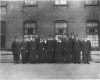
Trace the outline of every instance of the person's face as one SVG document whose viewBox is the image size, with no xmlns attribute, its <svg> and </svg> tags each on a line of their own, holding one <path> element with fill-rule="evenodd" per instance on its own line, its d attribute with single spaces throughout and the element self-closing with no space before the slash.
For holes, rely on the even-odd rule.
<svg viewBox="0 0 100 80">
<path fill-rule="evenodd" d="M 79 40 L 78 36 L 77 38 L 76 36 L 76 40 Z"/>
<path fill-rule="evenodd" d="M 17 42 L 17 39 L 13 40 Z"/>
<path fill-rule="evenodd" d="M 75 38 L 72 34 L 71 38 L 74 39 Z"/>
</svg>

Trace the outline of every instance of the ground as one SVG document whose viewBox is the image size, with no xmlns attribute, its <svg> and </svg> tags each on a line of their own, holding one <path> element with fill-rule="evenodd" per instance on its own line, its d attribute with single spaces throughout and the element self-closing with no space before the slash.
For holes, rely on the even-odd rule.
<svg viewBox="0 0 100 80">
<path fill-rule="evenodd" d="M 1 63 L 0 66 L 0 80 L 26 80 L 41 79 L 63 79 L 61 78 L 66 79 L 100 79 L 100 63 L 95 63 L 91 62 L 90 64 L 71 64 L 73 63 L 69 64 L 45 64 L 47 63 L 43 64 L 23 64 L 19 63 L 21 64 L 7 63 Z"/>
<path fill-rule="evenodd" d="M 45 80 L 44 79 L 48 80 L 46 79 L 77 79 L 75 80 L 82 79 L 100 79 L 100 51 L 92 51 L 91 54 L 92 60 L 90 64 L 63 64 L 64 63 L 60 64 L 49 64 L 45 63 L 41 64 L 16 64 L 12 63 L 13 61 L 13 55 L 1 55 L 4 54 L 11 54 L 11 52 L 5 51 L 0 51 L 0 80 L 28 80 L 41 79 Z M 2 62 L 6 62 L 7 63 L 2 63 Z"/>
</svg>

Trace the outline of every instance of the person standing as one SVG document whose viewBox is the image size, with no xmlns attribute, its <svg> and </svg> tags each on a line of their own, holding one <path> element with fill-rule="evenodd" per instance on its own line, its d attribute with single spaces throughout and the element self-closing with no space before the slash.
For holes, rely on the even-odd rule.
<svg viewBox="0 0 100 80">
<path fill-rule="evenodd" d="M 38 58 L 39 57 L 37 53 L 38 53 L 37 50 L 37 44 L 35 38 L 30 42 L 31 44 L 30 45 L 30 49 L 29 62 L 32 63 L 36 63 Z"/>
<path fill-rule="evenodd" d="M 42 53 L 43 58 L 43 62 L 46 63 L 48 59 L 47 50 L 47 40 L 45 38 L 42 43 L 43 47 L 43 55 Z"/>
<path fill-rule="evenodd" d="M 72 46 L 69 38 L 67 37 L 66 36 L 65 40 L 61 41 L 63 42 L 64 56 L 64 62 L 70 63 L 71 61 L 71 54 Z"/>
<path fill-rule="evenodd" d="M 80 59 L 81 49 L 80 41 L 76 35 L 73 46 L 73 54 L 74 56 L 73 57 L 74 63 L 80 63 Z"/>
<path fill-rule="evenodd" d="M 91 44 L 89 40 L 84 40 L 86 41 L 82 41 L 82 62 L 86 64 L 89 64 L 89 62 L 91 59 L 90 53 L 91 49 Z"/>
<path fill-rule="evenodd" d="M 86 63 L 86 51 L 87 53 L 86 48 L 86 43 L 83 39 L 81 42 L 81 46 L 82 56 L 81 54 L 82 58 L 81 61 L 82 63 Z"/>
<path fill-rule="evenodd" d="M 86 53 L 87 51 L 86 56 L 86 62 L 88 65 L 91 59 L 90 50 L 91 52 L 91 43 L 88 39 L 86 42 Z"/>
<path fill-rule="evenodd" d="M 48 57 L 47 61 L 51 63 L 51 62 L 55 62 L 54 61 L 55 52 L 56 40 L 54 40 L 54 39 L 50 34 L 49 37 L 47 41 L 47 57 Z"/>
<path fill-rule="evenodd" d="M 40 42 L 40 38 L 39 35 L 36 39 L 35 37 L 36 47 L 36 51 L 35 49 L 36 53 L 36 61 L 39 63 L 43 61 L 41 61 L 42 53 L 42 46 Z"/>
<path fill-rule="evenodd" d="M 52 61 L 53 59 L 54 50 L 53 46 L 54 48 L 53 44 L 53 40 L 48 39 L 47 42 L 47 59 L 48 57 L 47 62 L 54 62 Z"/>
<path fill-rule="evenodd" d="M 12 47 L 11 45 L 13 54 L 14 63 L 19 63 L 20 57 L 19 45 L 17 41 L 17 39 L 15 39 L 12 43 Z"/>
<path fill-rule="evenodd" d="M 45 57 L 44 48 L 44 43 L 41 39 L 38 49 L 39 55 L 39 62 L 44 62 Z"/>
<path fill-rule="evenodd" d="M 27 46 L 27 42 L 25 41 L 24 40 L 21 44 L 20 50 L 21 48 L 21 54 L 22 60 L 21 61 L 22 63 L 26 63 L 26 54 L 28 53 Z"/>
<path fill-rule="evenodd" d="M 74 63 L 75 63 L 75 55 L 74 48 L 75 38 L 74 34 L 71 34 L 71 35 L 69 39 L 71 46 L 70 44 L 71 50 L 71 62 Z"/>
<path fill-rule="evenodd" d="M 60 63 L 64 62 L 64 52 L 62 42 L 61 40 L 57 40 L 56 44 L 55 53 L 55 59 L 56 63 Z"/>
</svg>

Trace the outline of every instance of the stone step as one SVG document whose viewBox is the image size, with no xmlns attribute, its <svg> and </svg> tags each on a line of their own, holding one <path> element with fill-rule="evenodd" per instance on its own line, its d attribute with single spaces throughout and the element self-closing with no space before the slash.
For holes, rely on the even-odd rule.
<svg viewBox="0 0 100 80">
<path fill-rule="evenodd" d="M 4 63 L 13 62 L 13 56 L 11 51 L 0 51 L 0 62 Z"/>
<path fill-rule="evenodd" d="M 100 62 L 100 51 L 91 51 L 91 55 L 92 61 L 96 62 Z"/>
</svg>

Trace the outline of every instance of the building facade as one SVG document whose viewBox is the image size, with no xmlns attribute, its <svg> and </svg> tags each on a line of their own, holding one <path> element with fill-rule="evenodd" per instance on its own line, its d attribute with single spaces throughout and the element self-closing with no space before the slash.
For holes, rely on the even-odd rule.
<svg viewBox="0 0 100 80">
<path fill-rule="evenodd" d="M 0 21 L 0 46 L 1 44 L 0 49 L 10 49 L 11 47 L 12 42 L 16 36 L 19 39 L 26 39 L 30 37 L 34 37 L 34 36 L 38 35 L 42 38 L 48 38 L 49 34 L 53 36 L 53 37 L 57 35 L 69 35 L 74 32 L 74 34 L 78 34 L 79 38 L 85 39 L 88 38 L 91 42 L 92 47 L 95 49 L 96 49 L 100 50 L 100 0 L 25 0 L 21 1 L 1 1 L 1 3 L 0 7 L 1 11 L 0 16 L 1 14 Z"/>
</svg>

